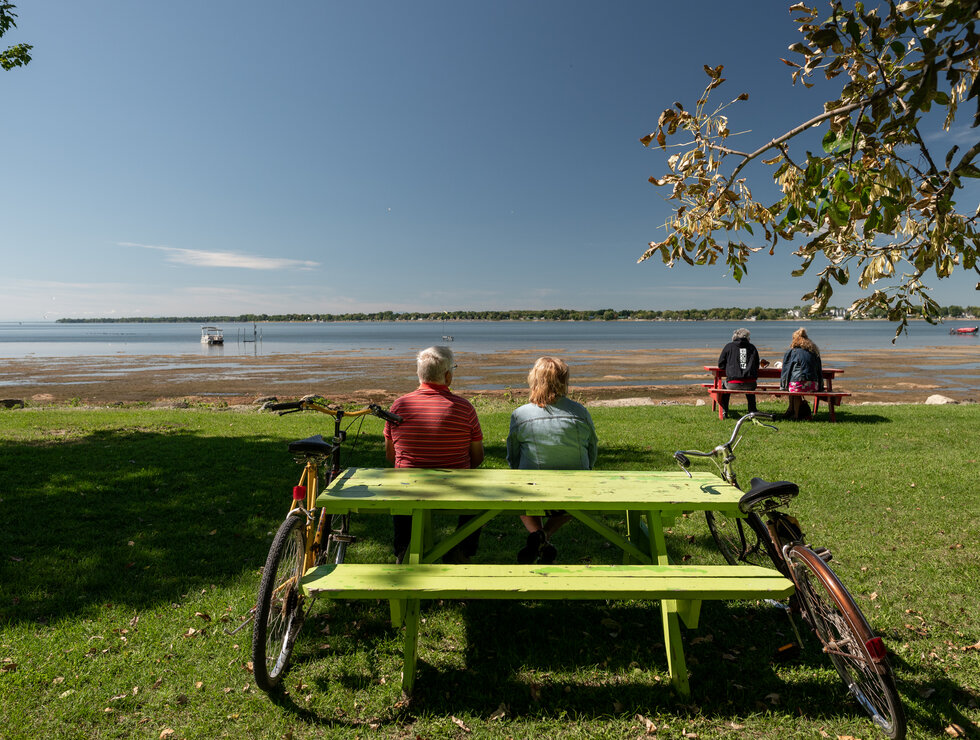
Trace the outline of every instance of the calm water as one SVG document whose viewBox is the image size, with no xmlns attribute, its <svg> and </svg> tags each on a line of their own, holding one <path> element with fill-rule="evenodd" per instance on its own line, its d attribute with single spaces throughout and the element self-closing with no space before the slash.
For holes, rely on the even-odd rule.
<svg viewBox="0 0 980 740">
<path fill-rule="evenodd" d="M 764 351 L 777 352 L 787 348 L 792 332 L 801 324 L 826 355 L 838 350 L 890 349 L 894 328 L 884 321 L 750 322 L 703 321 L 697 322 L 636 322 L 632 321 L 554 322 L 507 321 L 503 322 L 419 322 L 269 323 L 258 325 L 259 342 L 241 342 L 242 336 L 252 339 L 253 325 L 222 324 L 226 345 L 209 347 L 200 343 L 200 326 L 188 323 L 136 324 L 77 324 L 0 322 L 0 358 L 67 357 L 97 355 L 199 355 L 212 356 L 252 354 L 268 355 L 331 351 L 350 353 L 405 355 L 434 344 L 450 344 L 442 337 L 453 336 L 452 347 L 458 351 L 488 353 L 517 349 L 595 351 L 669 348 L 720 349 L 739 325 L 750 329 L 752 342 Z M 977 336 L 949 336 L 951 327 L 974 325 L 978 322 L 958 321 L 934 326 L 917 321 L 895 346 L 905 348 L 939 346 L 980 347 Z"/>
</svg>

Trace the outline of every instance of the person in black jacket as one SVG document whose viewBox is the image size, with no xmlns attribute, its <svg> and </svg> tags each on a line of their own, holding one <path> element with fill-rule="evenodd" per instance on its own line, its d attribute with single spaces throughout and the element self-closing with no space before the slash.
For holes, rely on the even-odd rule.
<svg viewBox="0 0 980 740">
<path fill-rule="evenodd" d="M 724 347 L 719 357 L 718 364 L 725 372 L 724 388 L 736 391 L 756 390 L 760 359 L 756 347 L 749 342 L 750 332 L 746 329 L 740 328 L 734 331 L 731 342 Z M 719 394 L 719 403 L 727 419 L 730 394 Z M 747 406 L 750 413 L 757 410 L 755 394 L 746 394 Z"/>
</svg>

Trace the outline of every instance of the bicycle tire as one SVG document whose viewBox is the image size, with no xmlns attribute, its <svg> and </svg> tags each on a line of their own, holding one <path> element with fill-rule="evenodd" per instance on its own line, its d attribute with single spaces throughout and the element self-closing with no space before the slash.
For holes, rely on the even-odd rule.
<svg viewBox="0 0 980 740">
<path fill-rule="evenodd" d="M 267 558 L 259 588 L 253 626 L 252 657 L 254 680 L 261 690 L 271 692 L 277 688 L 287 667 L 295 642 L 304 620 L 304 599 L 299 589 L 299 582 L 304 570 L 306 544 L 306 522 L 303 516 L 290 515 L 282 524 L 276 534 Z"/>
<path fill-rule="evenodd" d="M 716 511 L 704 511 L 708 528 L 720 553 L 729 564 L 734 565 L 745 563 L 756 565 L 768 565 L 770 558 L 758 533 L 759 529 L 765 530 L 765 526 L 757 514 L 751 512 L 745 519 L 728 516 Z"/>
<path fill-rule="evenodd" d="M 903 708 L 897 692 L 894 676 L 886 656 L 876 661 L 871 656 L 869 643 L 876 638 L 861 610 L 831 568 L 807 546 L 795 545 L 786 553 L 791 575 L 797 589 L 796 595 L 806 621 L 819 639 L 846 687 L 879 728 L 892 740 L 901 740 L 907 734 Z"/>
</svg>

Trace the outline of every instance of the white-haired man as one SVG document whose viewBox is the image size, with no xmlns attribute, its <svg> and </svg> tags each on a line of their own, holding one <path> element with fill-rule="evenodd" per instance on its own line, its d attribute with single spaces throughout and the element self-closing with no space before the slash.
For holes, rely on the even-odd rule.
<svg viewBox="0 0 980 740">
<path fill-rule="evenodd" d="M 747 329 L 739 328 L 734 331 L 731 342 L 724 347 L 717 363 L 725 372 L 724 388 L 736 391 L 754 391 L 757 386 L 757 378 L 760 362 L 759 354 L 755 346 L 749 342 L 750 333 Z M 728 418 L 729 394 L 719 394 L 719 403 L 726 418 Z M 755 394 L 746 394 L 748 413 L 757 411 Z"/>
<path fill-rule="evenodd" d="M 404 419 L 398 426 L 386 424 L 384 432 L 387 459 L 397 468 L 476 468 L 484 459 L 483 437 L 476 411 L 469 401 L 453 393 L 449 390 L 456 365 L 453 353 L 448 347 L 436 346 L 422 350 L 417 357 L 417 372 L 420 384 L 418 389 L 399 398 L 391 405 L 391 411 Z M 394 551 L 400 563 L 410 542 L 411 516 L 393 516 L 394 532 Z M 461 543 L 456 550 L 447 555 L 447 559 L 466 562 L 476 552 L 479 535 L 478 531 Z M 460 517 L 460 525 L 470 518 Z"/>
</svg>

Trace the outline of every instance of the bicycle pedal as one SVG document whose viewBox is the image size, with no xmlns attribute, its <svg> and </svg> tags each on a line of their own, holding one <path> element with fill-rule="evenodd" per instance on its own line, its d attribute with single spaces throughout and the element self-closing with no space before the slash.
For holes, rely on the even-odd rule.
<svg viewBox="0 0 980 740">
<path fill-rule="evenodd" d="M 813 549 L 813 551 L 823 562 L 827 563 L 831 561 L 833 557 L 831 551 L 825 547 L 818 547 Z"/>
<path fill-rule="evenodd" d="M 794 642 L 783 645 L 777 648 L 773 656 L 773 660 L 779 662 L 784 662 L 797 659 L 802 651 L 800 645 Z"/>
<path fill-rule="evenodd" d="M 357 540 L 356 536 L 351 535 L 337 534 L 331 534 L 330 539 L 336 542 L 351 544 L 356 542 Z"/>
</svg>

